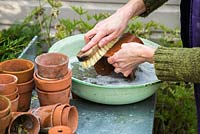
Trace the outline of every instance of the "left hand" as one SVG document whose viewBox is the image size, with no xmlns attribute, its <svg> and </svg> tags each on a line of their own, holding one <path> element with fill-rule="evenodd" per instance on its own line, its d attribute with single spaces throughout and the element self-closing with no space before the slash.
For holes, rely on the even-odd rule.
<svg viewBox="0 0 200 134">
<path fill-rule="evenodd" d="M 156 49 L 154 48 L 149 47 L 138 43 L 130 42 L 132 43 L 126 43 L 122 44 L 121 49 L 112 56 L 113 57 L 108 58 L 108 62 L 114 66 L 115 68 L 115 72 L 118 73 L 120 72 L 126 77 L 140 64 L 144 62 L 148 62 L 153 63 L 153 56 Z"/>
</svg>

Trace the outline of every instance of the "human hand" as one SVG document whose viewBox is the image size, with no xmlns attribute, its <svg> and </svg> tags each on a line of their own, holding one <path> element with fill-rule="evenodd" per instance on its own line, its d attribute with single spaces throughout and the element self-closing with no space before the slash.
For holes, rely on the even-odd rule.
<svg viewBox="0 0 200 134">
<path fill-rule="evenodd" d="M 117 52 L 111 57 L 108 58 L 108 63 L 112 64 L 115 68 L 114 72 L 118 73 L 120 72 L 126 77 L 140 64 L 144 62 L 154 63 L 153 62 L 153 56 L 156 49 L 154 48 L 149 47 L 138 43 L 130 42 L 132 43 L 126 43 L 122 44 L 121 49 Z"/>
<path fill-rule="evenodd" d="M 81 51 L 86 51 L 93 47 L 93 46 L 97 44 L 101 47 L 105 45 L 122 34 L 122 33 L 126 27 L 128 22 L 129 18 L 125 16 L 122 12 L 117 12 L 112 15 L 104 20 L 96 24 L 96 26 L 91 30 L 86 33 L 84 37 L 85 39 L 86 44 L 82 49 Z"/>
</svg>

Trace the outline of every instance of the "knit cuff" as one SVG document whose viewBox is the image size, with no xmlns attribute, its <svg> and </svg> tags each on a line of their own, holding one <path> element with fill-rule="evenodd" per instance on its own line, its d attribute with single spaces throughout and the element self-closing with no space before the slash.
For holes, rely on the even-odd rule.
<svg viewBox="0 0 200 134">
<path fill-rule="evenodd" d="M 171 48 L 159 47 L 156 51 L 154 57 L 155 67 L 157 78 L 161 80 L 174 81 L 182 81 L 189 82 L 200 83 L 200 49 L 198 48 Z"/>
<path fill-rule="evenodd" d="M 167 1 L 168 0 L 143 0 L 146 8 L 146 11 L 139 16 L 146 17 L 147 16 L 153 11 L 159 7 Z"/>
</svg>

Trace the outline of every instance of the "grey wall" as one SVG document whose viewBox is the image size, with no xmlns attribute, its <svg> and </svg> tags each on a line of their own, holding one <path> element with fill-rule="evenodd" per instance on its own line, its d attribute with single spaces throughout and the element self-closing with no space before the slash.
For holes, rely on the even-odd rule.
<svg viewBox="0 0 200 134">
<path fill-rule="evenodd" d="M 38 5 L 38 0 L 0 0 L 0 28 L 7 26 L 13 23 L 17 20 L 22 20 L 32 9 Z M 106 12 L 110 12 L 111 13 L 125 4 L 128 0 L 77 0 L 62 0 L 63 2 L 63 6 L 61 10 L 60 18 L 72 17 L 76 17 L 73 12 L 70 8 L 71 5 L 78 6 L 80 6 L 92 13 Z M 147 17 L 145 18 L 141 18 L 142 21 L 146 22 L 152 20 L 153 20 L 162 24 L 164 24 L 170 27 L 178 27 L 179 25 L 179 20 L 180 14 L 179 10 L 180 0 L 169 0 L 167 3 L 152 13 Z M 46 5 L 46 8 L 48 8 L 48 5 Z"/>
</svg>

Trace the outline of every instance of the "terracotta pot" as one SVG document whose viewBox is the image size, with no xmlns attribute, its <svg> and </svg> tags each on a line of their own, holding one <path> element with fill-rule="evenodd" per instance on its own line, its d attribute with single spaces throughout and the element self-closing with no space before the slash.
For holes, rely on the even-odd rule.
<svg viewBox="0 0 200 134">
<path fill-rule="evenodd" d="M 94 66 L 95 69 L 98 74 L 103 75 L 108 75 L 112 73 L 113 71 L 114 73 L 114 67 L 110 64 L 107 62 L 107 58 L 108 58 L 114 55 L 114 53 L 118 52 L 121 49 L 121 45 L 124 43 L 135 42 L 142 44 L 144 44 L 141 39 L 134 35 L 130 33 L 124 33 L 120 38 L 114 45 L 113 47 L 109 49 L 106 53 Z M 134 79 L 135 75 L 135 70 L 133 70 L 133 71 L 128 77 L 128 78 L 133 79 Z"/>
<path fill-rule="evenodd" d="M 0 118 L 0 134 L 6 134 L 6 130 L 10 123 L 12 116 L 10 111 L 7 115 L 2 118 Z"/>
<path fill-rule="evenodd" d="M 18 111 L 20 112 L 24 112 L 29 110 L 31 101 L 32 93 L 32 92 L 34 88 L 34 79 L 33 79 L 29 81 L 24 83 L 18 84 L 17 84 L 19 95 L 20 95 L 19 100 Z"/>
<path fill-rule="evenodd" d="M 52 79 L 59 79 L 63 77 L 67 74 L 68 70 L 68 65 L 69 59 L 66 55 L 59 53 L 45 53 L 43 54 L 42 54 L 36 57 L 35 62 L 37 66 L 38 72 L 38 74 L 42 77 Z"/>
<path fill-rule="evenodd" d="M 8 128 L 8 134 L 14 134 L 18 132 L 19 130 L 20 128 L 22 132 L 21 133 L 38 134 L 40 129 L 40 125 L 38 120 L 32 113 L 28 112 L 13 112 L 12 115 L 12 119 Z"/>
<path fill-rule="evenodd" d="M 18 108 L 19 100 L 19 96 L 20 98 L 19 93 L 16 98 L 17 99 L 12 100 L 11 103 L 11 111 L 13 112 L 17 112 Z"/>
<path fill-rule="evenodd" d="M 0 95 L 0 118 L 7 116 L 9 114 L 11 110 L 11 103 L 9 99 L 7 97 Z"/>
<path fill-rule="evenodd" d="M 48 132 L 48 134 L 73 134 L 71 128 L 70 128 L 66 126 L 57 126 L 50 128 Z"/>
<path fill-rule="evenodd" d="M 11 100 L 11 101 L 17 98 L 18 92 L 18 88 L 16 87 L 15 91 L 13 93 L 6 95 L 5 96 Z"/>
<path fill-rule="evenodd" d="M 53 105 L 43 106 L 35 109 L 31 109 L 30 112 L 34 115 L 40 120 L 40 124 L 41 128 L 43 128 L 52 127 L 53 125 L 53 120 L 52 122 L 53 118 L 53 112 L 54 112 L 56 107 L 62 104 L 57 104 Z"/>
<path fill-rule="evenodd" d="M 63 79 L 57 80 L 44 80 L 40 79 L 37 77 L 38 75 L 37 71 L 35 71 L 34 76 L 36 86 L 42 91 L 53 92 L 57 91 L 61 91 L 71 86 L 71 82 L 72 72 L 70 69 L 67 74 L 67 75 L 64 76 Z"/>
<path fill-rule="evenodd" d="M 0 74 L 0 95 L 7 95 L 12 93 L 16 90 L 16 86 L 18 78 L 14 75 L 8 74 Z"/>
<path fill-rule="evenodd" d="M 62 124 L 61 121 L 63 110 L 66 106 L 70 106 L 68 104 L 64 104 L 62 105 L 61 105 L 57 107 L 56 108 L 53 114 L 53 126 L 57 126 Z"/>
<path fill-rule="evenodd" d="M 70 88 L 66 89 L 62 91 L 52 92 L 46 92 L 39 90 L 41 89 L 36 88 L 36 89 L 38 96 L 40 104 L 40 106 L 50 105 L 58 103 L 65 104 L 69 104 L 69 97 L 68 95 L 70 91 Z"/>
<path fill-rule="evenodd" d="M 32 61 L 23 59 L 13 59 L 9 60 L 6 61 L 2 62 L 1 61 L 0 67 L 0 71 L 3 73 L 9 74 L 13 74 L 13 75 L 17 76 L 18 80 L 17 84 L 18 83 L 23 83 L 28 81 L 32 79 L 33 77 L 34 67 L 34 63 Z"/>
<path fill-rule="evenodd" d="M 63 110 L 62 115 L 62 119 L 61 121 L 62 125 L 68 126 L 72 129 L 73 133 L 77 130 L 78 126 L 78 112 L 76 107 L 74 106 L 66 106 Z"/>
</svg>

